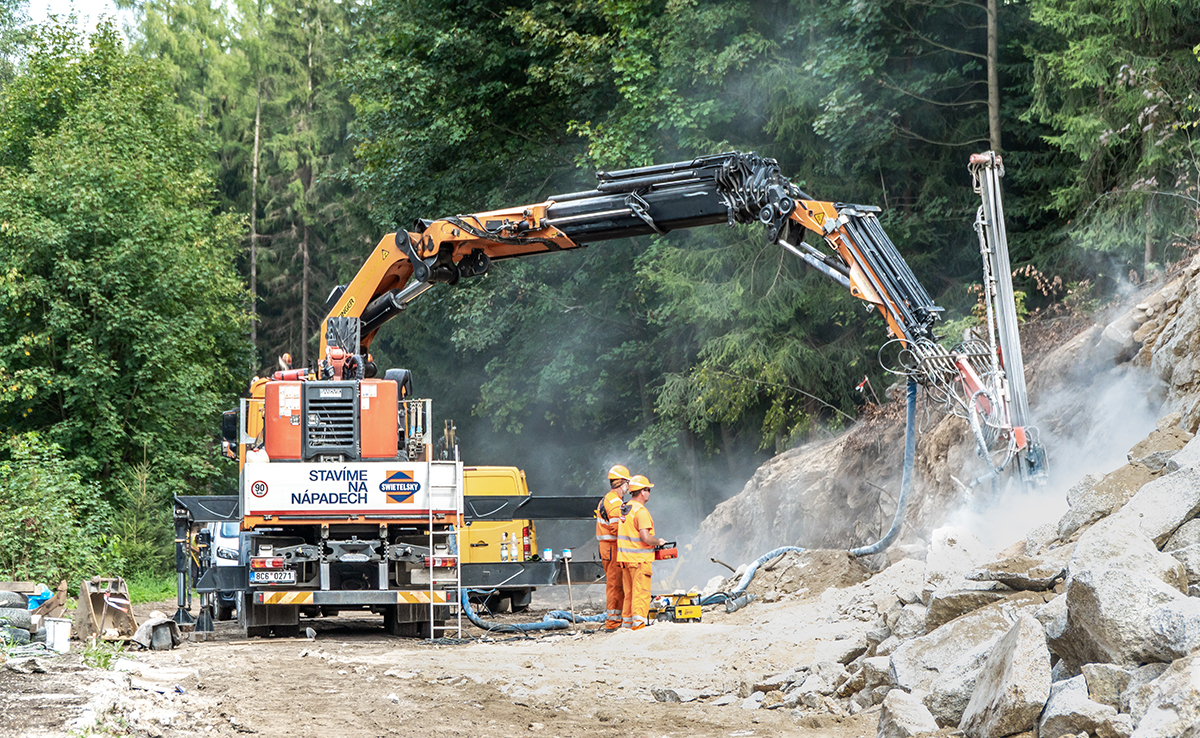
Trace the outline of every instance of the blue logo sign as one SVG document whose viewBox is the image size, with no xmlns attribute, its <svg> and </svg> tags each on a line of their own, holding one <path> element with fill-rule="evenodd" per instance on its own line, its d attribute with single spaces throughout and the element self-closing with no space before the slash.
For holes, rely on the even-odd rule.
<svg viewBox="0 0 1200 738">
<path fill-rule="evenodd" d="M 380 485 L 380 490 L 385 493 L 387 503 L 404 503 L 411 499 L 415 493 L 419 491 L 421 487 L 420 483 L 414 480 L 411 473 L 406 471 L 387 471 L 388 476 Z"/>
</svg>

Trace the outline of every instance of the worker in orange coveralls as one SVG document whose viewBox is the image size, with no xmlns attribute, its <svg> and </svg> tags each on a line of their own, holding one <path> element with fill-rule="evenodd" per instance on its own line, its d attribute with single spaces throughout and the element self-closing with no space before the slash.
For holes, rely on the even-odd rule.
<svg viewBox="0 0 1200 738">
<path fill-rule="evenodd" d="M 628 493 L 630 476 L 628 468 L 618 464 L 610 468 L 608 475 L 610 489 L 601 500 L 596 510 L 596 537 L 598 541 L 600 556 L 606 578 L 606 631 L 617 631 L 622 626 L 622 610 L 624 599 L 622 572 L 617 562 L 617 537 L 624 495 Z"/>
<path fill-rule="evenodd" d="M 654 524 L 650 512 L 645 506 L 653 486 L 644 475 L 634 475 L 629 482 L 631 497 L 618 528 L 618 560 L 623 576 L 624 601 L 622 612 L 622 626 L 636 631 L 647 626 L 651 597 L 651 581 L 655 547 L 667 542 L 655 536 Z"/>
</svg>

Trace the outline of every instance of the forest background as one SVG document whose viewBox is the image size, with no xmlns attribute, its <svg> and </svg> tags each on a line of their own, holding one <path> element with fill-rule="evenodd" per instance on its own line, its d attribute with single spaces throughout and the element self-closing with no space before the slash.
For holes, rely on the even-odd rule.
<svg viewBox="0 0 1200 738">
<path fill-rule="evenodd" d="M 1200 211 L 1200 3 L 1163 0 L 774 0 L 119 0 L 130 24 L 104 23 L 84 38 L 66 18 L 33 27 L 22 1 L 0 0 L 0 521 L 0 578 L 52 580 L 105 570 L 155 578 L 170 568 L 170 498 L 175 493 L 230 493 L 237 472 L 218 455 L 219 414 L 287 351 L 298 366 L 313 363 L 327 293 L 350 279 L 382 234 L 413 221 L 527 203 L 591 186 L 593 172 L 739 149 L 777 158 L 786 174 L 819 199 L 880 205 L 886 229 L 946 314 L 950 337 L 974 320 L 980 269 L 968 155 L 991 148 L 1003 152 L 1009 242 L 1024 311 L 1081 314 L 1195 251 Z M 466 463 L 517 465 L 527 470 L 534 493 L 598 494 L 607 465 L 620 462 L 652 477 L 671 538 L 690 530 L 770 455 L 845 427 L 892 382 L 876 357 L 886 338 L 881 320 L 749 227 L 707 229 L 605 243 L 573 253 L 497 264 L 485 277 L 432 291 L 384 329 L 371 348 L 380 367 L 408 367 L 439 418 L 455 418 Z"/>
</svg>

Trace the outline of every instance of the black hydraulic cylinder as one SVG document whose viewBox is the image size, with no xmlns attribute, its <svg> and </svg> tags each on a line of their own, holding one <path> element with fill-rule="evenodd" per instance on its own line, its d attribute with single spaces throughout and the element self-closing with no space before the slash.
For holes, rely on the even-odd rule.
<svg viewBox="0 0 1200 738">
<path fill-rule="evenodd" d="M 548 209 L 546 223 L 555 227 L 576 242 L 592 242 L 644 235 L 656 232 L 655 227 L 638 215 L 630 205 L 632 194 L 614 193 L 554 204 Z M 638 196 L 646 205 L 646 213 L 661 232 L 729 222 L 727 203 L 718 191 L 715 183 L 710 181 L 671 189 L 653 190 Z"/>
</svg>

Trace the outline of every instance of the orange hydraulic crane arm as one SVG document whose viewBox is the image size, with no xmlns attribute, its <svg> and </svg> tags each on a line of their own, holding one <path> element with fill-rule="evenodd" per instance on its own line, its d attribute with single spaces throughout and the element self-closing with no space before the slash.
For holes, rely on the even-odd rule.
<svg viewBox="0 0 1200 738">
<path fill-rule="evenodd" d="M 556 195 L 541 203 L 488 212 L 418 222 L 413 230 L 385 235 L 350 284 L 338 287 L 330 296 L 326 321 L 322 324 L 320 356 L 325 358 L 331 337 L 329 319 L 358 318 L 355 336 L 334 330 L 345 353 L 365 353 L 379 328 L 435 283 L 450 283 L 485 273 L 492 261 L 581 247 L 587 243 L 722 223 L 762 222 L 769 241 L 777 242 L 881 311 L 891 334 L 906 344 L 919 339 L 933 340 L 931 329 L 939 311 L 880 227 L 874 207 L 815 201 L 784 177 L 775 161 L 750 154 L 733 152 L 681 162 L 600 173 L 595 190 Z M 793 223 L 824 237 L 829 254 L 790 236 Z"/>
<path fill-rule="evenodd" d="M 752 154 L 733 152 L 681 162 L 598 173 L 594 190 L 555 195 L 541 203 L 416 223 L 412 230 L 385 235 L 350 284 L 337 287 L 328 300 L 328 314 L 322 326 L 319 377 L 360 378 L 375 370 L 365 356 L 379 328 L 432 286 L 485 274 L 492 261 L 576 248 L 595 242 L 718 224 L 761 223 L 768 242 L 780 245 L 879 311 L 900 351 L 900 368 L 894 371 L 913 377 L 948 409 L 969 419 L 983 455 L 999 445 L 1009 460 L 1023 453 L 1031 469 L 1041 469 L 1041 448 L 1026 448 L 1026 430 L 1013 424 L 1008 403 L 1013 399 L 996 353 L 974 340 L 946 350 L 932 331 L 942 311 L 923 288 L 880 225 L 877 207 L 815 200 L 783 176 L 776 161 Z M 804 242 L 804 230 L 819 235 L 818 246 Z"/>
<path fill-rule="evenodd" d="M 330 296 L 326 324 L 329 317 L 353 317 L 362 320 L 361 341 L 364 352 L 382 324 L 403 310 L 406 305 L 439 281 L 454 284 L 460 279 L 484 274 L 492 261 L 580 247 L 556 228 L 544 225 L 546 211 L 552 203 L 541 204 L 419 223 L 421 230 L 414 232 L 397 231 L 384 236 L 350 283 L 336 288 Z M 321 356 L 325 355 L 328 340 L 327 327 L 323 324 L 321 335 Z"/>
</svg>

